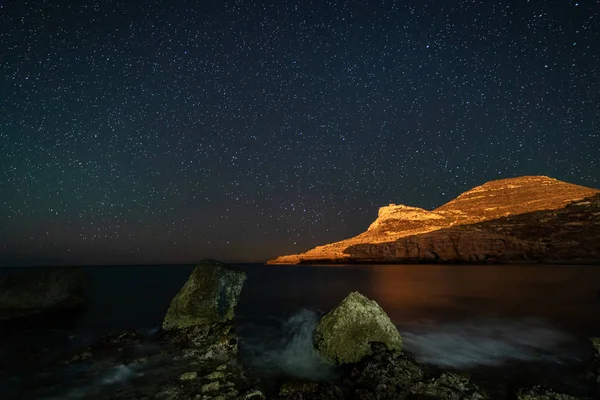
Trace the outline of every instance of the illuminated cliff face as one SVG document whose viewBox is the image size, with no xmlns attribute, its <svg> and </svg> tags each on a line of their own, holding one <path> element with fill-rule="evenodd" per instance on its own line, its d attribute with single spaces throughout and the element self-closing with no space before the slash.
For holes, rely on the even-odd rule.
<svg viewBox="0 0 600 400">
<path fill-rule="evenodd" d="M 544 251 L 544 245 L 530 242 L 523 236 L 513 237 L 502 231 L 502 227 L 496 227 L 491 231 L 474 231 L 464 232 L 463 226 L 542 211 L 560 210 L 570 203 L 598 194 L 599 190 L 571 184 L 543 176 L 528 176 L 492 181 L 467 191 L 448 203 L 432 211 L 410 206 L 390 204 L 379 209 L 378 217 L 365 232 L 355 237 L 338 242 L 317 247 L 304 253 L 280 257 L 269 262 L 273 264 L 289 264 L 332 261 L 339 262 L 417 261 L 422 260 L 483 262 L 488 256 L 505 252 L 510 257 L 521 257 L 524 249 L 535 255 Z M 537 224 L 532 219 L 510 224 Z M 569 215 L 561 215 L 564 222 L 569 223 Z M 410 241 L 399 241 L 403 238 L 411 238 Z M 598 225 L 588 221 L 594 229 Z M 460 243 L 461 249 L 456 248 Z"/>
<path fill-rule="evenodd" d="M 471 223 L 494 219 L 507 216 L 542 210 L 552 210 L 562 208 L 568 203 L 596 194 L 598 190 L 572 184 L 543 176 L 527 176 L 525 177 L 497 180 L 474 188 L 462 194 L 455 199 L 434 210 L 437 213 L 447 217 L 456 219 L 456 223 Z"/>
<path fill-rule="evenodd" d="M 391 205 L 379 208 L 378 217 L 370 226 L 367 230 L 373 232 L 382 231 L 388 234 L 405 232 L 411 230 L 419 231 L 424 229 L 429 231 L 429 227 L 433 227 L 438 226 L 443 227 L 451 223 L 446 217 L 438 213 L 425 210 L 420 208 L 401 205 L 397 205 L 391 204 Z"/>
</svg>

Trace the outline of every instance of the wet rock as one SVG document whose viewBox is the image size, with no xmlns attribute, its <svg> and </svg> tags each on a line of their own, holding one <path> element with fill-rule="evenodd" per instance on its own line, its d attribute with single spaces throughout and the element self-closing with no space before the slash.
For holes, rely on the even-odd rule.
<svg viewBox="0 0 600 400">
<path fill-rule="evenodd" d="M 235 389 L 231 389 L 231 388 L 227 390 L 222 394 L 215 397 L 214 396 L 214 400 L 221 400 L 236 399 L 239 393 L 239 391 Z"/>
<path fill-rule="evenodd" d="M 131 364 L 134 365 L 139 365 L 147 363 L 150 360 L 146 357 L 138 357 L 140 358 L 136 358 L 132 360 L 131 359 Z"/>
<path fill-rule="evenodd" d="M 256 389 L 251 389 L 246 392 L 241 396 L 238 398 L 241 400 L 265 400 L 266 398 L 264 394 L 260 390 Z"/>
<path fill-rule="evenodd" d="M 376 342 L 372 344 L 372 355 L 365 358 L 355 366 L 350 375 L 349 383 L 354 389 L 355 398 L 360 400 L 377 399 L 399 399 L 404 397 L 407 393 L 409 388 L 420 381 L 424 377 L 421 369 L 416 363 L 401 352 L 389 350 L 384 344 Z"/>
<path fill-rule="evenodd" d="M 135 332 L 127 331 L 123 331 L 121 332 L 114 332 L 106 334 L 99 338 L 94 347 L 97 348 L 116 349 L 134 345 L 141 343 L 143 337 L 139 334 Z"/>
<path fill-rule="evenodd" d="M 214 381 L 203 385 L 201 388 L 201 391 L 204 395 L 204 393 L 215 392 L 219 391 L 221 385 L 219 381 Z"/>
<path fill-rule="evenodd" d="M 216 324 L 210 327 L 190 327 L 181 329 L 165 331 L 161 334 L 161 339 L 170 342 L 175 343 L 182 348 L 176 359 L 182 359 L 215 360 L 215 361 L 226 362 L 237 355 L 238 347 L 238 339 L 233 330 L 233 324 L 229 323 L 223 324 Z"/>
<path fill-rule="evenodd" d="M 549 389 L 537 386 L 529 390 L 523 390 L 519 392 L 517 396 L 518 400 L 580 400 L 580 398 L 564 394 L 557 393 Z"/>
<path fill-rule="evenodd" d="M 157 399 L 161 399 L 168 400 L 181 398 L 180 396 L 180 392 L 177 387 L 170 386 L 166 386 L 168 387 L 163 387 L 157 392 L 155 396 Z"/>
<path fill-rule="evenodd" d="M 210 375 L 205 376 L 205 379 L 213 381 L 216 380 L 221 380 L 225 378 L 225 374 L 223 372 L 219 371 L 215 371 L 209 374 Z"/>
<path fill-rule="evenodd" d="M 227 362 L 237 355 L 238 345 L 238 339 L 233 330 L 234 309 L 237 303 L 246 276 L 244 272 L 228 265 L 212 260 L 201 261 L 193 271 L 184 286 L 172 301 L 162 324 L 163 329 L 159 336 L 160 340 L 176 344 L 180 349 L 179 354 L 175 356 L 175 361 L 189 359 L 199 361 L 212 361 Z"/>
<path fill-rule="evenodd" d="M 120 332 L 114 332 L 108 333 L 102 336 L 95 342 L 91 345 L 79 350 L 64 362 L 68 364 L 74 362 L 90 360 L 94 362 L 105 359 L 119 360 L 119 362 L 128 364 L 132 363 L 137 364 L 146 362 L 147 358 L 138 353 L 137 348 L 144 340 L 143 336 L 135 332 L 125 331 Z"/>
<path fill-rule="evenodd" d="M 92 359 L 94 355 L 92 351 L 88 349 L 83 350 L 76 353 L 71 357 L 64 362 L 68 364 L 85 361 Z"/>
<path fill-rule="evenodd" d="M 315 382 L 300 380 L 290 380 L 285 382 L 284 382 L 280 389 L 278 399 L 283 400 L 311 400 L 315 399 L 326 400 L 344 399 L 342 391 L 339 387 L 330 383 L 320 382 Z"/>
<path fill-rule="evenodd" d="M 387 315 L 375 301 L 370 300 L 358 292 L 352 292 L 336 307 L 322 318 L 316 328 L 314 339 L 315 346 L 325 359 L 338 364 L 342 364 L 358 362 L 364 357 L 371 354 L 371 342 L 382 342 L 390 349 L 401 350 L 402 346 L 402 340 L 400 334 Z"/>
<path fill-rule="evenodd" d="M 83 285 L 85 281 L 83 271 L 79 268 L 47 268 L 28 268 L 0 279 L 0 320 L 5 320 L 31 316 L 53 311 L 80 311 L 85 309 L 85 301 Z"/>
<path fill-rule="evenodd" d="M 314 394 L 317 384 L 314 382 L 292 380 L 284 383 L 281 387 L 279 392 L 280 398 L 285 399 L 304 399 L 313 398 Z"/>
<path fill-rule="evenodd" d="M 479 388 L 470 381 L 469 377 L 452 373 L 444 373 L 438 378 L 429 380 L 428 382 L 419 382 L 410 389 L 410 398 L 424 398 L 434 400 L 485 400 L 489 398 L 485 393 L 481 392 Z"/>
<path fill-rule="evenodd" d="M 245 273 L 229 265 L 213 260 L 204 260 L 198 264 L 181 290 L 172 301 L 162 324 L 163 330 L 182 329 L 192 327 L 210 327 L 215 324 L 229 322 L 234 318 L 234 309 L 236 305 L 246 277 Z"/>
<path fill-rule="evenodd" d="M 600 338 L 595 337 L 590 339 L 594 352 L 594 354 L 592 358 L 589 366 L 586 372 L 586 377 L 591 380 L 594 380 L 600 386 Z"/>
<path fill-rule="evenodd" d="M 193 380 L 197 378 L 198 374 L 196 371 L 188 371 L 190 372 L 186 372 L 182 373 L 179 377 L 179 380 L 184 381 Z"/>
</svg>

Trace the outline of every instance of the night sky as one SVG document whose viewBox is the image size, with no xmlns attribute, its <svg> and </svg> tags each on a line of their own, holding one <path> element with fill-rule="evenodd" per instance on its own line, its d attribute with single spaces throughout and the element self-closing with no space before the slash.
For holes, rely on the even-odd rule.
<svg viewBox="0 0 600 400">
<path fill-rule="evenodd" d="M 433 209 L 472 187 L 494 179 L 525 175 L 545 175 L 583 185 L 600 188 L 600 1 L 439 1 L 232 1 L 0 0 L 0 265 L 186 263 L 209 257 L 232 261 L 260 261 L 349 237 L 364 231 L 377 215 L 378 208 L 391 202 Z"/>
</svg>

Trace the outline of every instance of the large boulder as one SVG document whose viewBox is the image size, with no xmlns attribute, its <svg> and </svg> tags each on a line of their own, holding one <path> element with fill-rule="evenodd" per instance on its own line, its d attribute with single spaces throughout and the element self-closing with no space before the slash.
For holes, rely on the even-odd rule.
<svg viewBox="0 0 600 400">
<path fill-rule="evenodd" d="M 85 308 L 84 285 L 85 281 L 83 272 L 80 268 L 68 267 L 55 268 L 50 266 L 42 268 L 25 268 L 21 271 L 0 279 L 0 320 L 5 320 L 30 316 L 52 311 L 66 311 L 79 310 Z"/>
<path fill-rule="evenodd" d="M 387 315 L 375 301 L 370 300 L 358 292 L 352 292 L 336 307 L 322 318 L 316 328 L 314 339 L 315 346 L 323 357 L 328 361 L 338 364 L 354 363 L 359 361 L 364 357 L 371 354 L 371 342 L 380 342 L 386 345 L 390 350 L 402 350 L 402 339 L 397 329 Z"/>
<path fill-rule="evenodd" d="M 196 267 L 183 287 L 172 301 L 162 324 L 164 330 L 182 329 L 192 327 L 209 327 L 219 323 L 224 323 L 232 320 L 234 316 L 234 310 L 247 275 L 243 271 L 218 261 L 212 260 L 203 260 Z"/>
</svg>

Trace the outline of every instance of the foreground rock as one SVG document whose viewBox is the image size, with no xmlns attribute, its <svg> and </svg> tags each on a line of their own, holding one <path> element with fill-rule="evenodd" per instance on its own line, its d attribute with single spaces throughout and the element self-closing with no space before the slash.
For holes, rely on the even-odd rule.
<svg viewBox="0 0 600 400">
<path fill-rule="evenodd" d="M 172 341 L 176 341 L 188 348 L 184 356 L 191 357 L 218 358 L 224 360 L 237 353 L 237 338 L 233 332 L 232 318 L 246 277 L 245 273 L 229 265 L 213 260 L 203 260 L 196 267 L 181 290 L 172 301 L 162 324 L 165 333 L 164 337 Z"/>
<path fill-rule="evenodd" d="M 215 260 L 202 260 L 192 272 L 188 280 L 172 301 L 162 324 L 164 330 L 180 329 L 192 327 L 209 327 L 217 323 L 223 323 L 230 322 L 234 316 L 234 310 L 236 305 L 246 277 L 245 273 L 233 267 Z"/>
<path fill-rule="evenodd" d="M 323 317 L 316 328 L 314 339 L 315 345 L 319 352 L 325 359 L 338 364 L 355 363 L 371 353 L 371 342 L 381 342 L 390 349 L 401 350 L 402 346 L 402 340 L 400 334 L 387 315 L 375 301 L 370 300 L 358 292 L 352 292 L 335 308 Z"/>
<path fill-rule="evenodd" d="M 594 337 L 590 339 L 593 350 L 593 355 L 591 359 L 590 365 L 589 365 L 585 374 L 587 379 L 594 382 L 600 390 L 600 337 Z"/>
<path fill-rule="evenodd" d="M 102 381 L 103 385 L 95 391 L 82 392 L 87 398 L 110 399 L 135 399 L 146 398 L 170 400 L 189 399 L 221 399 L 225 400 L 264 399 L 264 395 L 246 377 L 242 368 L 237 362 L 237 338 L 233 331 L 234 312 L 246 277 L 243 272 L 229 265 L 213 260 L 204 260 L 197 265 L 180 291 L 173 299 L 162 324 L 163 331 L 145 336 L 136 332 L 122 332 L 103 335 L 93 344 L 63 360 L 63 364 L 76 368 L 78 364 L 84 364 L 82 381 L 94 380 L 98 376 L 109 375 Z M 135 384 L 112 388 L 106 384 L 114 385 L 123 380 L 131 380 Z"/>
<path fill-rule="evenodd" d="M 416 363 L 401 352 L 389 350 L 383 343 L 375 342 L 371 344 L 372 350 L 372 355 L 365 358 L 359 363 L 355 365 L 349 377 L 349 381 L 352 386 L 355 399 L 365 400 L 376 399 L 382 400 L 387 399 L 402 399 L 409 395 L 409 389 L 420 382 L 423 378 L 423 373 L 420 367 Z"/>
<path fill-rule="evenodd" d="M 338 364 L 350 364 L 350 371 L 343 379 L 342 387 L 335 391 L 325 389 L 329 387 L 321 383 L 299 385 L 292 391 L 288 389 L 280 391 L 281 398 L 296 399 L 321 398 L 325 399 L 342 398 L 351 398 L 359 400 L 429 399 L 448 400 L 484 400 L 488 397 L 466 377 L 448 373 L 435 378 L 425 378 L 423 371 L 415 362 L 401 351 L 402 341 L 400 334 L 387 315 L 377 303 L 356 292 L 352 292 L 335 308 L 321 319 L 316 329 L 314 340 L 317 348 L 323 357 Z"/>
<path fill-rule="evenodd" d="M 492 181 L 467 191 L 448 203 L 432 211 L 394 204 L 381 208 L 377 219 L 367 231 L 353 238 L 318 247 L 301 254 L 282 256 L 268 262 L 274 264 L 325 263 L 385 263 L 452 262 L 495 263 L 540 261 L 544 262 L 587 263 L 600 262 L 600 190 L 571 184 L 542 176 L 524 177 Z"/>
<path fill-rule="evenodd" d="M 557 393 L 549 389 L 537 386 L 529 390 L 521 390 L 517 396 L 518 400 L 585 400 L 582 398 L 576 397 L 566 394 Z"/>
<path fill-rule="evenodd" d="M 47 267 L 45 268 L 26 268 L 22 271 L 0 279 L 0 320 L 5 320 L 30 316 L 50 312 L 81 310 L 85 308 L 84 285 L 85 281 L 83 271 L 79 268 L 59 268 Z"/>
<path fill-rule="evenodd" d="M 460 375 L 453 373 L 444 373 L 439 377 L 425 382 L 421 382 L 410 389 L 411 395 L 420 398 L 446 400 L 485 400 L 489 397 L 484 393 L 474 384 L 470 381 L 469 377 Z"/>
<path fill-rule="evenodd" d="M 314 382 L 298 380 L 289 380 L 282 385 L 280 389 L 279 394 L 276 398 L 279 400 L 311 400 L 315 399 L 326 400 L 334 400 L 348 398 L 347 393 L 344 393 L 342 388 L 334 384 L 326 382 Z"/>
</svg>

